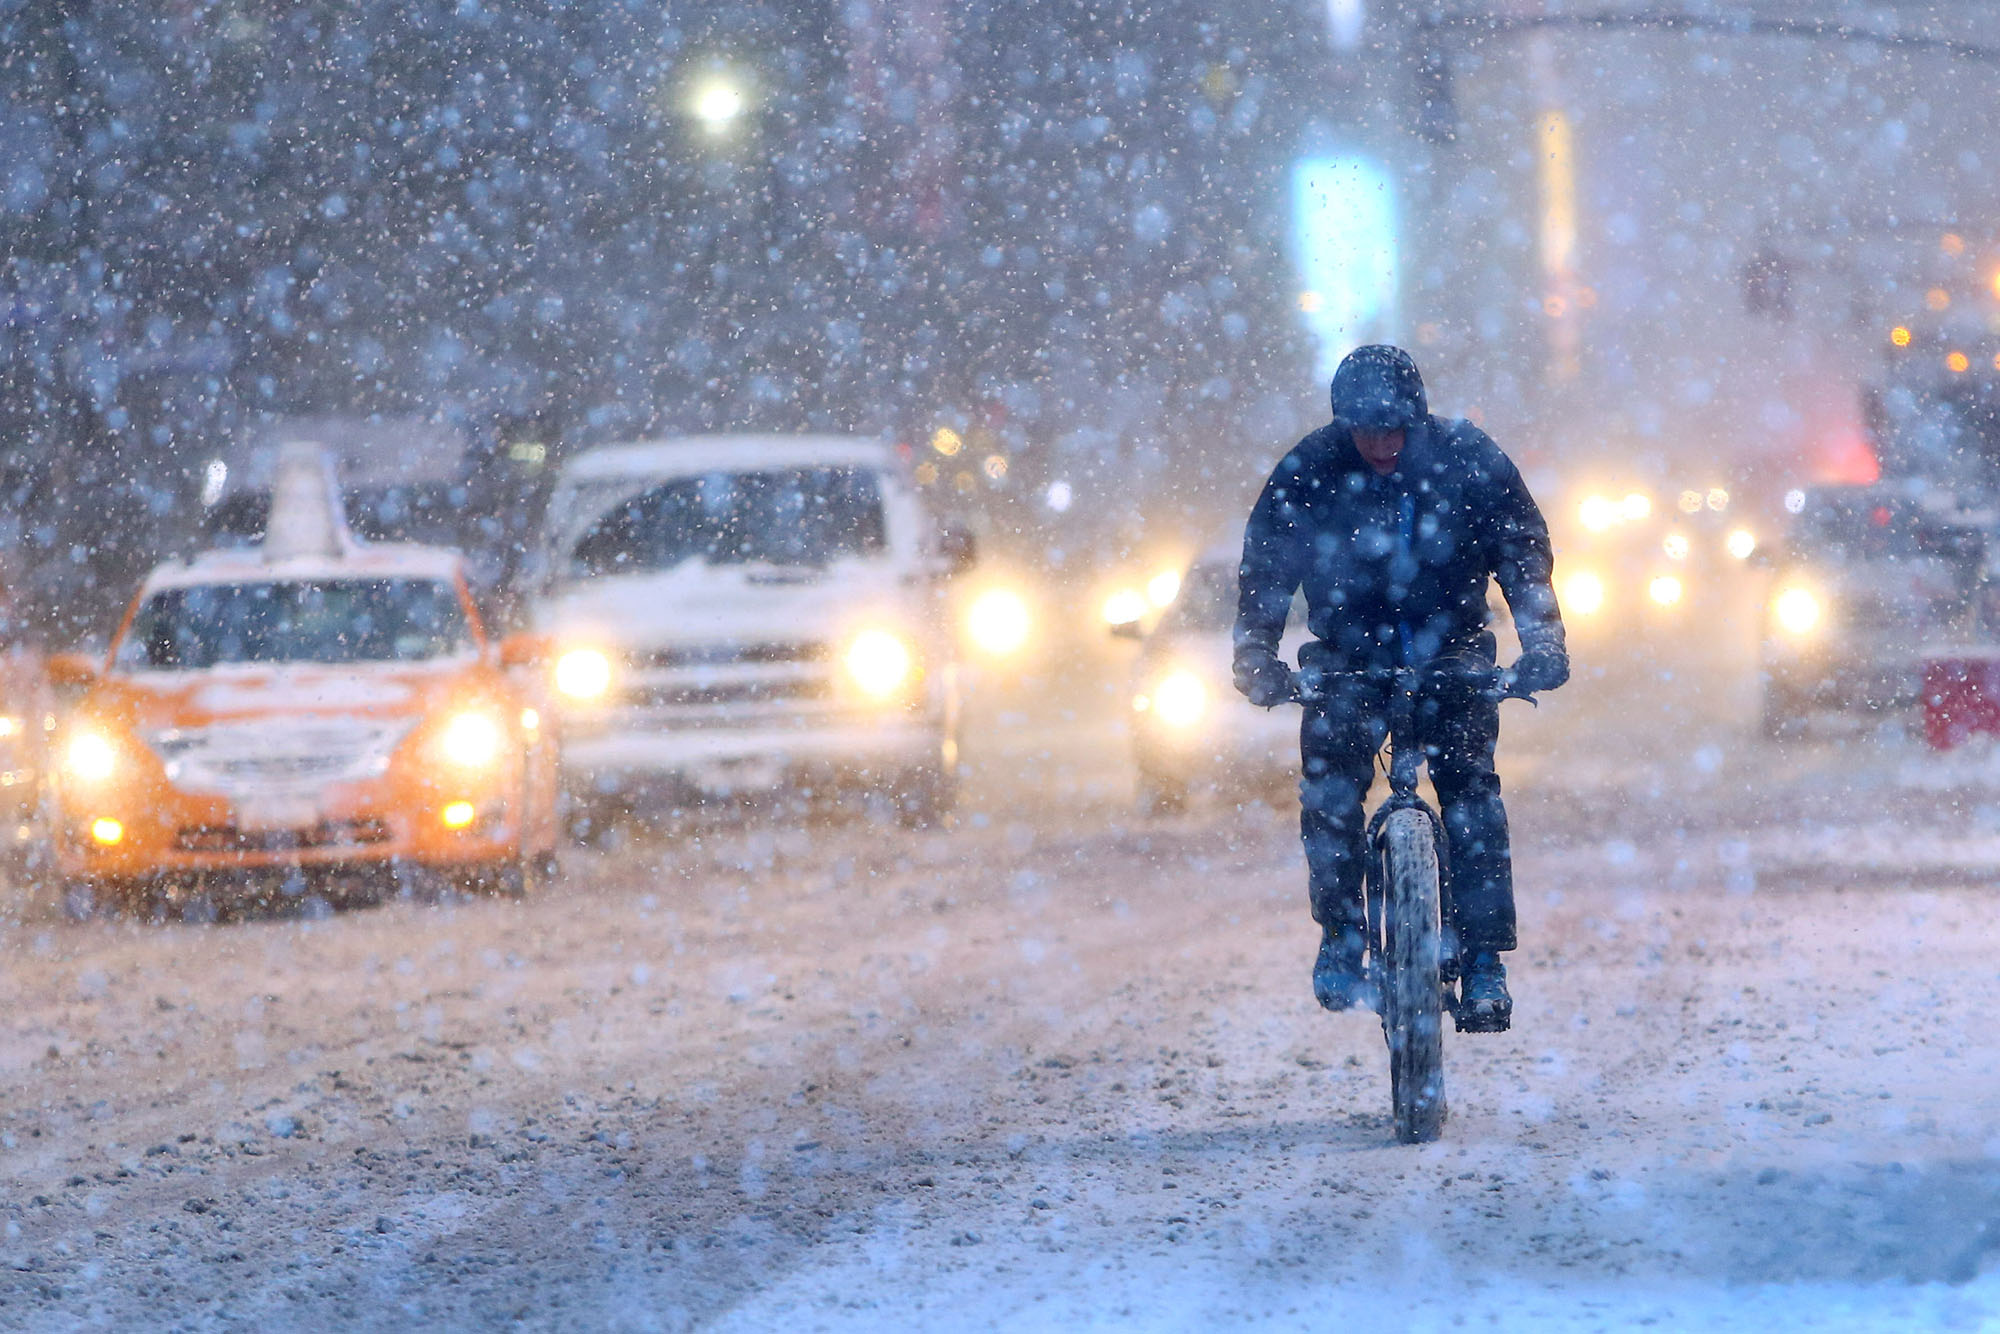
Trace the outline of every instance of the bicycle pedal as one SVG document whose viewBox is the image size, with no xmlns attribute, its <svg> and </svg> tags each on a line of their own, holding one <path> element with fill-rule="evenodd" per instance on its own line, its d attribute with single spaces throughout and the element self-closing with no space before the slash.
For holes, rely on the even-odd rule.
<svg viewBox="0 0 2000 1334">
<path fill-rule="evenodd" d="M 1451 1008 L 1457 1031 L 1461 1033 L 1478 1034 L 1508 1032 L 1511 1027 L 1511 1007 L 1504 1009 L 1457 1005 Z"/>
</svg>

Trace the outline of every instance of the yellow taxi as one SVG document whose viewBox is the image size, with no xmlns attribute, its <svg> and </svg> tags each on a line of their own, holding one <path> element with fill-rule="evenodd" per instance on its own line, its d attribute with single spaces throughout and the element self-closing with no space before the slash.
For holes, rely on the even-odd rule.
<svg viewBox="0 0 2000 1334">
<path fill-rule="evenodd" d="M 557 834 L 557 754 L 534 678 L 529 640 L 488 641 L 454 551 L 359 541 L 345 531 L 323 462 L 284 458 L 267 535 L 259 548 L 213 552 L 155 569 L 136 595 L 102 663 L 64 656 L 50 663 L 56 689 L 72 700 L 55 738 L 51 790 L 56 862 L 71 909 L 206 890 L 219 883 L 265 880 L 291 868 L 350 867 L 433 871 L 516 894 L 537 886 L 553 871 Z"/>
</svg>

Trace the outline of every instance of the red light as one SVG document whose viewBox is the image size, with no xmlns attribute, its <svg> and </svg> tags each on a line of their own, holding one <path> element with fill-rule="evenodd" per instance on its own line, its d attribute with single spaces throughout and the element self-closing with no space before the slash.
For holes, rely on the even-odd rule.
<svg viewBox="0 0 2000 1334">
<path fill-rule="evenodd" d="M 1875 527 L 1888 527 L 1892 518 L 1890 509 L 1885 506 L 1877 506 L 1870 512 L 1870 519 Z"/>
</svg>

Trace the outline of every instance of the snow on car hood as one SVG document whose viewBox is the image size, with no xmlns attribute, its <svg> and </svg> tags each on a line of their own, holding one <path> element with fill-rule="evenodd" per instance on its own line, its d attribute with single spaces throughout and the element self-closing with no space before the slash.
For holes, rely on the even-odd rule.
<svg viewBox="0 0 2000 1334">
<path fill-rule="evenodd" d="M 821 639 L 839 636 L 872 619 L 904 620 L 912 613 L 915 597 L 904 565 L 885 559 L 848 559 L 822 568 L 708 564 L 692 560 L 665 571 L 636 575 L 596 576 L 565 585 L 535 610 L 536 629 L 559 636 L 635 648 L 690 642 Z"/>
<path fill-rule="evenodd" d="M 472 659 L 455 657 L 420 663 L 370 664 L 243 664 L 192 672 L 117 673 L 105 679 L 97 704 L 126 710 L 141 730 L 200 728 L 227 721 L 346 717 L 375 720 L 421 716 L 462 685 Z"/>
</svg>

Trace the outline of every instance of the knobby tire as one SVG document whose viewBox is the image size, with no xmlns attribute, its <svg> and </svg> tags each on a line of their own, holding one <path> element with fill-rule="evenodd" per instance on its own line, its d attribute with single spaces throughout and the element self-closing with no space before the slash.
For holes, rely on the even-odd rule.
<svg viewBox="0 0 2000 1334">
<path fill-rule="evenodd" d="M 1443 1012 L 1441 970 L 1440 887 L 1435 827 L 1425 811 L 1413 809 L 1392 812 L 1381 829 L 1385 894 L 1383 920 L 1385 959 L 1383 1023 L 1390 1054 L 1392 1104 L 1397 1140 L 1407 1144 L 1431 1142 L 1440 1136 L 1447 1112 L 1443 1080 Z"/>
</svg>

